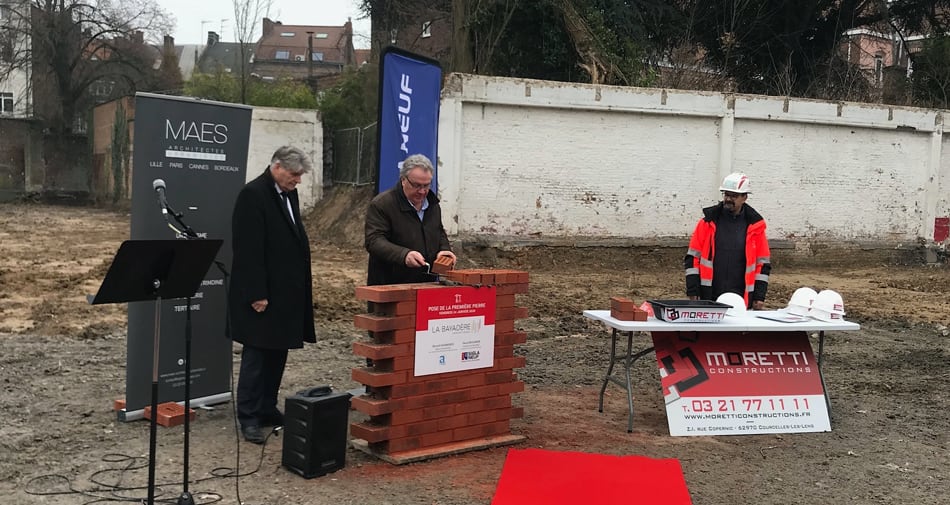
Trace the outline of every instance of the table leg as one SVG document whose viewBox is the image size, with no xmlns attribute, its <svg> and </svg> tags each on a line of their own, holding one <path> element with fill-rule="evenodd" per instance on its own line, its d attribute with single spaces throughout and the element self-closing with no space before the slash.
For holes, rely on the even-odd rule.
<svg viewBox="0 0 950 505">
<path fill-rule="evenodd" d="M 598 412 L 603 413 L 604 394 L 613 370 L 615 360 L 617 336 L 618 331 L 617 329 L 613 329 L 611 337 L 611 344 L 609 366 L 600 391 Z"/>
<path fill-rule="evenodd" d="M 626 388 L 628 404 L 628 427 L 627 432 L 632 433 L 634 413 L 631 377 L 631 367 L 636 358 L 631 361 L 631 355 L 633 335 L 634 332 L 627 332 L 627 346 L 625 364 L 625 370 Z"/>
<path fill-rule="evenodd" d="M 822 369 L 823 357 L 824 331 L 819 331 L 819 343 L 817 361 L 820 380 L 825 398 L 829 421 L 833 419 L 829 395 L 826 387 Z"/>
</svg>

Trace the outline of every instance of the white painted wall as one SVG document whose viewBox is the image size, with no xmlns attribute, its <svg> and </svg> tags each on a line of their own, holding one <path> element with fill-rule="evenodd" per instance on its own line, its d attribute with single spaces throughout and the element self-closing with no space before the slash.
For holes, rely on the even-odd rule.
<svg viewBox="0 0 950 505">
<path fill-rule="evenodd" d="M 721 177 L 735 170 L 749 174 L 754 192 L 747 201 L 767 218 L 770 240 L 796 243 L 841 241 L 883 245 L 912 244 L 919 238 L 932 239 L 936 217 L 950 216 L 950 149 L 943 148 L 941 111 L 745 95 L 601 86 L 452 74 L 443 91 L 439 132 L 439 185 L 446 225 L 451 235 L 491 243 L 680 243 L 687 239 L 704 207 L 718 202 Z"/>
<path fill-rule="evenodd" d="M 259 176 L 269 164 L 272 156 L 276 149 L 284 145 L 291 145 L 302 149 L 311 159 L 313 166 L 312 171 L 305 175 L 297 188 L 300 201 L 301 211 L 311 208 L 323 197 L 323 129 L 318 110 L 289 109 L 253 107 L 246 179 L 249 181 Z"/>
</svg>

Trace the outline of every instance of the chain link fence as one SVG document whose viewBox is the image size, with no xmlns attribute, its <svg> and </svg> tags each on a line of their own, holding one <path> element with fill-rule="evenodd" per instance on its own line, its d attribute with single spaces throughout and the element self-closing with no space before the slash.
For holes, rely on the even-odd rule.
<svg viewBox="0 0 950 505">
<path fill-rule="evenodd" d="M 375 165 L 376 157 L 377 122 L 364 127 L 357 127 L 338 130 L 333 133 L 333 164 L 330 177 L 333 184 L 367 185 L 375 183 L 376 175 Z"/>
</svg>

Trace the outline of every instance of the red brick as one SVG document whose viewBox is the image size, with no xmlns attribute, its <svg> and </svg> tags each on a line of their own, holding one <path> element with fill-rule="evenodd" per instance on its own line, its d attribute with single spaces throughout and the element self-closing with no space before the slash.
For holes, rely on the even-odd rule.
<svg viewBox="0 0 950 505">
<path fill-rule="evenodd" d="M 377 372 L 368 368 L 353 368 L 351 374 L 351 378 L 357 382 L 369 386 L 376 387 L 389 386 L 406 383 L 406 371 L 390 372 Z"/>
<path fill-rule="evenodd" d="M 407 451 L 417 449 L 421 447 L 421 437 L 415 436 L 417 437 L 408 437 L 387 441 L 384 445 L 386 452 L 393 453 Z"/>
<path fill-rule="evenodd" d="M 166 427 L 172 427 L 184 424 L 185 416 L 185 410 L 183 406 L 173 402 L 167 402 L 157 405 L 157 412 L 156 423 Z M 150 420 L 152 411 L 151 406 L 146 406 L 144 410 L 144 418 Z M 196 415 L 194 409 L 189 409 L 189 413 L 190 421 L 195 419 Z"/>
<path fill-rule="evenodd" d="M 509 333 L 514 331 L 514 320 L 495 320 L 495 333 Z"/>
<path fill-rule="evenodd" d="M 528 293 L 528 289 L 529 285 L 526 283 L 518 283 L 516 284 L 508 284 L 497 286 L 497 291 L 495 292 L 499 295 L 524 294 Z"/>
<path fill-rule="evenodd" d="M 113 407 L 114 411 L 120 411 L 126 408 L 126 400 L 124 399 L 116 399 L 115 401 L 114 399 Z"/>
<path fill-rule="evenodd" d="M 648 318 L 648 313 L 635 307 L 632 311 L 623 311 L 612 308 L 610 312 L 612 318 L 625 321 L 646 321 Z"/>
<path fill-rule="evenodd" d="M 515 357 L 495 359 L 495 363 L 493 368 L 497 370 L 506 370 L 516 368 L 523 368 L 526 364 L 526 358 L 523 356 L 515 356 Z"/>
<path fill-rule="evenodd" d="M 495 284 L 496 277 L 494 272 L 490 270 L 484 270 L 480 272 L 481 274 L 481 284 L 490 286 Z"/>
<path fill-rule="evenodd" d="M 525 307 L 506 307 L 502 308 L 496 306 L 495 316 L 496 320 L 509 320 L 522 319 L 528 317 L 528 309 Z"/>
<path fill-rule="evenodd" d="M 468 375 L 457 378 L 457 388 L 468 388 L 472 387 L 481 386 L 485 384 L 486 380 L 484 372 L 478 374 Z"/>
<path fill-rule="evenodd" d="M 495 346 L 504 346 L 522 344 L 526 343 L 527 339 L 527 335 L 526 332 L 512 332 L 504 333 L 498 332 L 496 327 L 495 338 Z"/>
<path fill-rule="evenodd" d="M 404 329 L 414 329 L 415 325 L 415 316 L 404 316 L 392 317 L 378 316 L 367 314 L 359 314 L 354 317 L 354 323 L 357 328 L 375 332 Z"/>
<path fill-rule="evenodd" d="M 471 413 L 481 411 L 489 411 L 499 409 L 511 408 L 511 397 L 507 395 L 499 396 L 474 400 L 456 405 L 456 412 L 459 414 Z"/>
<path fill-rule="evenodd" d="M 437 419 L 438 430 L 452 430 L 468 426 L 466 422 L 467 414 L 461 414 L 453 416 Z"/>
<path fill-rule="evenodd" d="M 499 384 L 498 387 L 499 394 L 510 394 L 514 393 L 523 392 L 525 388 L 525 385 L 523 381 L 516 381 L 514 382 Z"/>
<path fill-rule="evenodd" d="M 398 316 L 413 315 L 416 313 L 417 303 L 415 300 L 385 303 L 376 303 L 374 309 L 374 314 L 389 317 Z"/>
<path fill-rule="evenodd" d="M 469 440 L 503 434 L 511 432 L 508 421 L 495 421 L 495 422 L 459 428 L 455 429 L 453 436 L 456 441 Z"/>
<path fill-rule="evenodd" d="M 498 384 L 512 382 L 517 379 L 515 375 L 511 370 L 506 369 L 488 373 L 485 377 L 485 384 Z"/>
<path fill-rule="evenodd" d="M 403 408 L 404 399 L 395 400 L 387 399 L 377 399 L 364 395 L 351 398 L 351 407 L 358 411 L 371 416 L 378 416 L 391 413 L 395 410 Z"/>
<path fill-rule="evenodd" d="M 382 442 L 390 438 L 390 431 L 388 426 L 377 425 L 369 423 L 352 423 L 350 427 L 350 435 L 354 438 L 365 440 L 370 443 Z"/>
<path fill-rule="evenodd" d="M 636 307 L 633 301 L 625 297 L 615 296 L 610 298 L 610 308 L 625 312 L 629 311 L 633 311 Z"/>
<path fill-rule="evenodd" d="M 451 404 L 468 401 L 471 397 L 471 390 L 454 390 L 447 392 L 413 396 L 406 399 L 405 408 L 423 408 L 446 404 Z"/>
<path fill-rule="evenodd" d="M 448 404 L 446 405 L 441 405 L 430 407 L 423 409 L 423 419 L 429 420 L 439 418 L 455 415 L 456 404 Z"/>
<path fill-rule="evenodd" d="M 388 398 L 401 398 L 414 397 L 423 394 L 423 383 L 408 383 L 404 384 L 399 384 L 393 385 L 390 389 L 385 392 Z"/>
<path fill-rule="evenodd" d="M 427 393 L 432 393 L 449 391 L 457 388 L 457 378 L 452 377 L 452 378 L 429 380 L 423 383 L 423 390 Z"/>
<path fill-rule="evenodd" d="M 379 344 L 399 344 L 414 343 L 416 336 L 415 328 L 404 328 L 404 329 L 375 332 L 369 332 L 370 336 L 374 343 Z"/>
<path fill-rule="evenodd" d="M 500 346 L 496 345 L 494 349 L 494 356 L 496 359 L 499 358 L 512 357 L 514 352 L 513 346 Z"/>
<path fill-rule="evenodd" d="M 469 389 L 470 393 L 470 398 L 474 399 L 490 397 L 497 396 L 503 393 L 500 393 L 500 385 L 488 385 Z"/>
<path fill-rule="evenodd" d="M 459 270 L 453 270 L 440 275 L 442 278 L 449 281 L 461 283 L 465 275 Z"/>
<path fill-rule="evenodd" d="M 411 344 L 377 344 L 362 342 L 353 342 L 353 353 L 358 356 L 369 358 L 375 360 L 379 360 L 410 355 L 413 352 Z"/>
<path fill-rule="evenodd" d="M 391 413 L 390 424 L 394 426 L 399 425 L 419 422 L 424 420 L 423 413 L 423 409 L 414 409 L 410 410 L 398 410 Z"/>
<path fill-rule="evenodd" d="M 513 307 L 515 304 L 515 294 L 507 294 L 503 295 L 496 295 L 496 310 L 499 308 L 504 308 Z M 497 294 L 497 287 L 496 292 Z"/>
<path fill-rule="evenodd" d="M 357 299 L 371 302 L 384 303 L 411 300 L 415 300 L 416 296 L 415 293 L 417 285 L 411 284 L 402 284 L 398 285 L 390 285 L 360 286 L 356 288 L 356 295 Z"/>
<path fill-rule="evenodd" d="M 428 433 L 421 436 L 421 443 L 422 447 L 430 447 L 447 444 L 453 441 L 453 434 L 452 430 L 446 430 L 433 433 Z"/>
<path fill-rule="evenodd" d="M 417 436 L 435 432 L 440 430 L 438 427 L 438 419 L 433 419 L 409 424 L 405 426 L 407 436 Z"/>
<path fill-rule="evenodd" d="M 472 426 L 497 421 L 495 412 L 491 410 L 483 410 L 466 414 L 466 425 Z"/>
</svg>

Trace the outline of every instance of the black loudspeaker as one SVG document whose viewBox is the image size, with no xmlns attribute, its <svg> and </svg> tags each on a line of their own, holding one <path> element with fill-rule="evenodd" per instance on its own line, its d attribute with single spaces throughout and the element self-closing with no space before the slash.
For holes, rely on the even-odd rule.
<svg viewBox="0 0 950 505">
<path fill-rule="evenodd" d="M 282 459 L 282 465 L 305 478 L 311 478 L 325 475 L 344 467 L 347 441 L 349 404 L 351 395 L 347 393 L 333 393 L 327 385 L 298 392 L 295 396 L 286 397 L 285 402 Z"/>
</svg>

